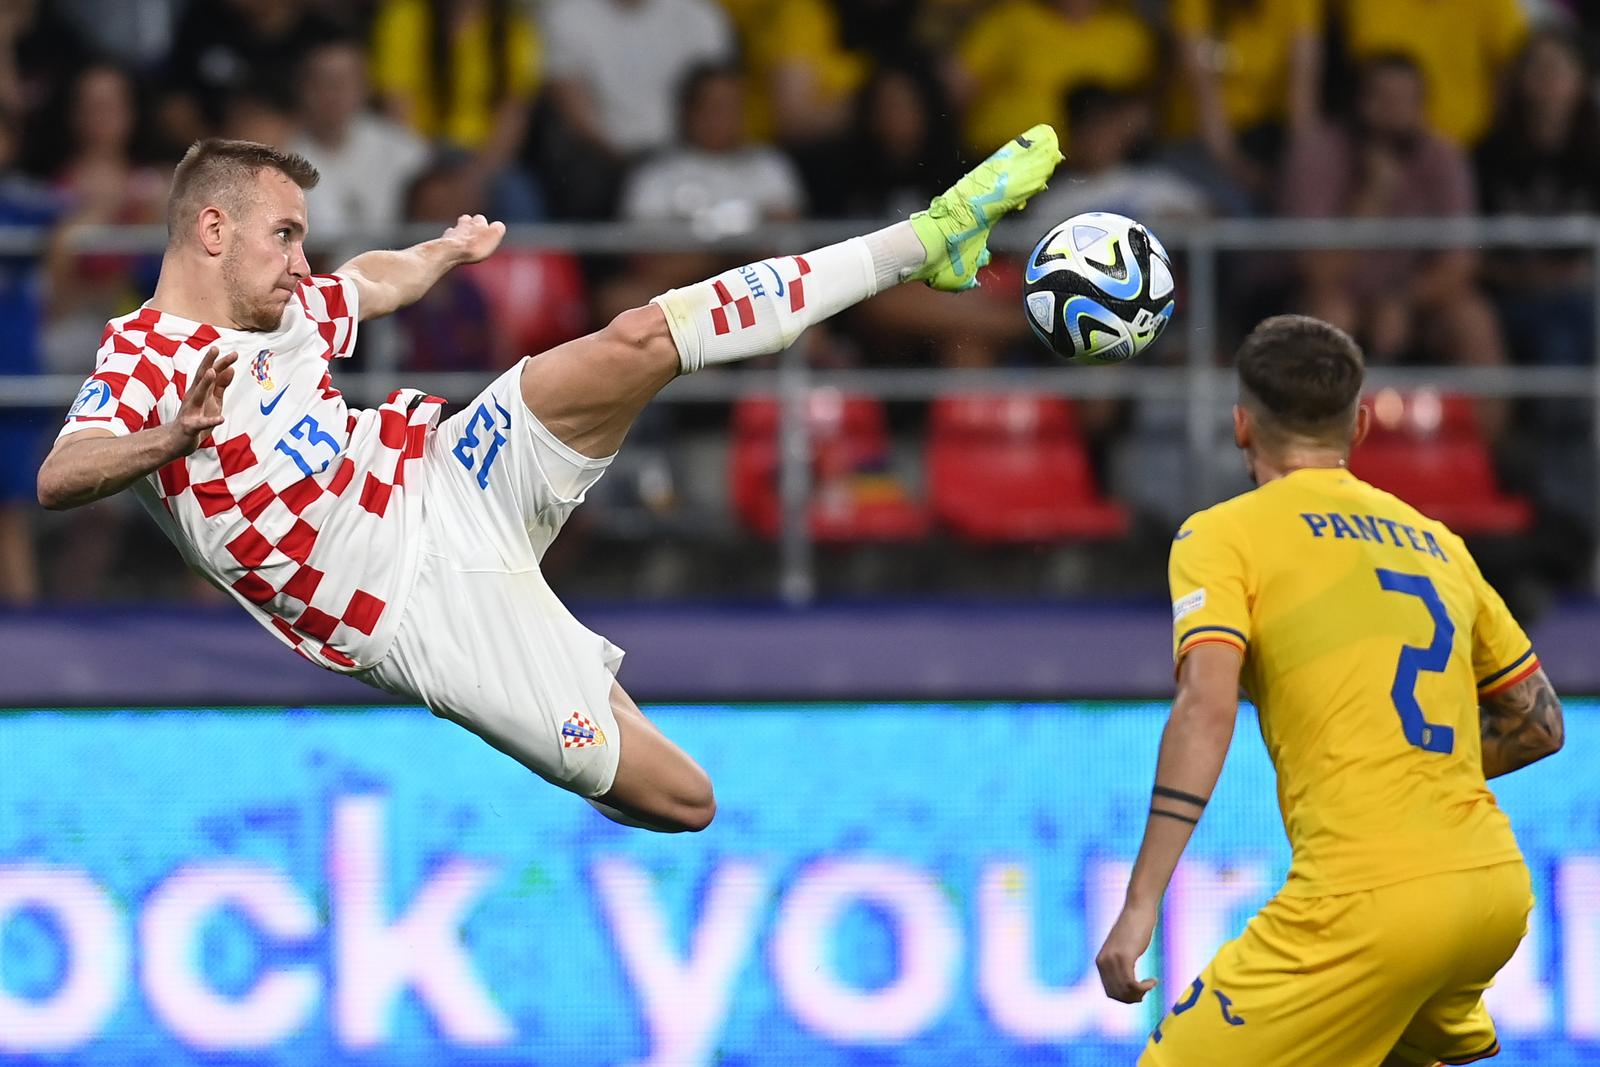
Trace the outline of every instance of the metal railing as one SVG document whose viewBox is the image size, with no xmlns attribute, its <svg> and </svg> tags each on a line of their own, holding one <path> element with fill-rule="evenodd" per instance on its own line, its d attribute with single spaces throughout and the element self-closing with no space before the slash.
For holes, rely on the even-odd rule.
<svg viewBox="0 0 1600 1067">
<path fill-rule="evenodd" d="M 814 563 L 807 511 L 810 494 L 810 448 L 804 405 L 811 389 L 830 388 L 889 399 L 926 400 L 953 392 L 1032 391 L 1079 398 L 1118 398 L 1183 402 L 1190 463 L 1189 504 L 1197 508 L 1214 500 L 1210 456 L 1219 446 L 1220 415 L 1231 400 L 1226 370 L 1218 366 L 1218 258 L 1226 253 L 1323 250 L 1533 249 L 1586 251 L 1592 258 L 1592 298 L 1600 307 L 1600 217 L 1441 219 L 1232 219 L 1159 227 L 1159 235 L 1169 250 L 1182 253 L 1187 270 L 1178 296 L 1185 358 L 1180 366 L 1152 366 L 1147 359 L 1116 368 L 1051 367 L 983 370 L 813 370 L 808 364 L 805 338 L 780 356 L 776 369 L 698 375 L 678 380 L 661 393 L 661 403 L 728 401 L 756 391 L 781 398 L 779 492 L 783 516 L 777 591 L 786 602 L 803 605 L 815 595 Z M 513 226 L 507 245 L 588 254 L 716 250 L 755 257 L 811 249 L 871 230 L 882 221 L 783 224 L 740 235 L 709 235 L 692 227 L 610 223 Z M 1432 388 L 1479 397 L 1586 397 L 1600 426 L 1600 363 L 1599 358 L 1589 367 L 1373 368 L 1368 375 L 1371 387 Z M 373 402 L 403 383 L 455 398 L 470 397 L 486 384 L 483 373 L 402 373 L 400 341 L 392 326 L 380 320 L 364 325 L 368 370 L 339 375 L 339 387 L 356 401 Z M 87 352 L 82 373 L 0 377 L 0 406 L 66 406 L 90 369 Z M 158 253 L 166 242 L 161 227 L 82 227 L 66 237 L 71 252 Z M 436 236 L 436 226 L 408 226 L 396 230 L 346 235 L 335 245 L 312 246 L 330 264 L 370 247 L 397 247 Z M 992 243 L 997 250 L 1027 252 L 1043 223 L 1018 220 L 998 228 Z M 0 255 L 37 254 L 46 235 L 33 227 L 0 227 Z M 1600 354 L 1599 315 L 1594 350 Z"/>
</svg>

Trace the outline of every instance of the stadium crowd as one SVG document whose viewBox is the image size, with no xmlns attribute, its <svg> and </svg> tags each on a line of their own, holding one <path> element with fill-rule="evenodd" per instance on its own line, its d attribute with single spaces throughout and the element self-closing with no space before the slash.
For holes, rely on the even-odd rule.
<svg viewBox="0 0 1600 1067">
<path fill-rule="evenodd" d="M 49 227 L 43 252 L 0 259 L 0 375 L 87 374 L 103 322 L 136 306 L 152 289 L 156 255 L 66 250 L 76 226 L 162 222 L 169 171 L 190 141 L 212 134 L 265 141 L 303 153 L 323 175 L 308 199 L 314 236 L 332 242 L 481 211 L 513 223 L 579 219 L 687 223 L 709 238 L 755 233 L 764 221 L 901 216 L 920 207 L 987 151 L 1035 121 L 1055 123 L 1068 158 L 1031 220 L 1109 209 L 1161 226 L 1220 216 L 1356 217 L 1543 216 L 1600 212 L 1600 88 L 1591 54 L 1600 5 L 1557 0 L 5 0 L 0 3 L 0 224 Z M 1351 329 L 1375 364 L 1593 365 L 1593 264 L 1588 252 L 1490 250 L 1225 256 L 1218 360 L 1259 315 L 1301 309 Z M 752 573 L 772 563 L 759 538 L 732 532 L 704 553 L 706 500 L 760 530 L 759 506 L 741 503 L 734 442 L 762 413 L 675 405 L 656 409 L 557 553 L 632 553 L 573 592 L 649 594 L 736 592 L 728 560 L 748 548 Z M 1182 404 L 1095 401 L 1076 404 L 1070 429 L 1100 485 L 1132 515 L 1131 531 L 1076 563 L 1048 548 L 1071 533 L 1019 537 L 1018 559 L 949 551 L 841 555 L 840 583 L 862 590 L 925 582 L 931 568 L 944 590 L 1014 588 L 1103 593 L 1160 588 L 1166 536 L 1186 511 Z M 491 371 L 580 333 L 658 292 L 729 266 L 719 251 L 579 257 L 521 246 L 452 276 L 399 318 L 405 369 Z M 1493 478 L 1530 511 L 1496 528 L 1484 561 L 1523 608 L 1588 581 L 1597 527 L 1592 402 L 1560 398 L 1445 407 L 1424 430 L 1461 423 L 1494 457 Z M 61 412 L 0 407 L 0 604 L 194 594 L 126 499 L 48 520 L 33 504 L 33 475 Z M 808 347 L 816 366 L 983 367 L 1047 364 L 1018 309 L 1019 270 L 1000 256 L 980 292 L 958 301 L 906 286 L 855 309 Z M 927 521 L 894 509 L 918 494 L 902 460 L 931 421 L 924 407 L 892 405 L 880 435 L 816 459 L 820 500 L 841 492 L 875 515 L 835 539 L 930 541 Z M 1169 336 L 1146 362 L 1182 362 L 1183 340 Z"/>
</svg>

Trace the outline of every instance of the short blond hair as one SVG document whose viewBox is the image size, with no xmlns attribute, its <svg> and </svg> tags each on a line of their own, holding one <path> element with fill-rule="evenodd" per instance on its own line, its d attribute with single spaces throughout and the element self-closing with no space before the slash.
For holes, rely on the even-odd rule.
<svg viewBox="0 0 1600 1067">
<path fill-rule="evenodd" d="M 244 207 L 250 183 L 262 170 L 275 170 L 292 180 L 303 189 L 312 189 L 321 177 L 315 167 L 304 157 L 252 141 L 209 138 L 192 144 L 175 169 L 168 201 L 167 220 L 169 246 L 176 245 L 191 231 L 194 221 L 206 206 L 218 205 L 237 215 Z"/>
</svg>

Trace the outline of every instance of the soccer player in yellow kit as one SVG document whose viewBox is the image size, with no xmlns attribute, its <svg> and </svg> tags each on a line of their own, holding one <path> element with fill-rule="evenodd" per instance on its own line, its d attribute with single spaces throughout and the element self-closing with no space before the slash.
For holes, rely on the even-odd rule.
<svg viewBox="0 0 1600 1067">
<path fill-rule="evenodd" d="M 1150 945 L 1162 895 L 1218 778 L 1233 732 L 1241 686 L 1258 707 L 1261 731 L 1277 772 L 1278 798 L 1293 854 L 1286 885 L 1180 994 L 1149 1040 L 1139 1064 L 1161 1067 L 1367 1067 L 1467 1063 L 1498 1053 L 1497 1036 L 1480 996 L 1525 935 L 1532 899 L 1528 869 L 1486 782 L 1559 750 L 1564 732 L 1560 705 L 1526 638 L 1457 535 L 1348 473 L 1345 459 L 1368 428 L 1369 412 L 1359 404 L 1365 362 L 1346 334 L 1315 319 L 1286 315 L 1258 325 L 1239 351 L 1235 437 L 1258 488 L 1194 515 L 1177 533 L 1169 560 L 1179 689 L 1161 743 L 1150 815 L 1123 909 L 1096 960 L 1107 995 L 1133 1004 L 1156 984 L 1136 978 L 1135 963 Z"/>
</svg>

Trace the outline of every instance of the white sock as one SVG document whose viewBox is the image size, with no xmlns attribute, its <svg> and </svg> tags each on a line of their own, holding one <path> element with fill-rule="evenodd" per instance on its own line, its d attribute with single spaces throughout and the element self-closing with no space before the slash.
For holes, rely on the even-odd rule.
<svg viewBox="0 0 1600 1067">
<path fill-rule="evenodd" d="M 712 365 L 778 352 L 792 344 L 803 330 L 905 279 L 925 263 L 927 252 L 908 221 L 799 256 L 779 257 L 748 265 L 685 288 L 670 290 L 651 301 L 663 310 L 685 374 Z"/>
</svg>

